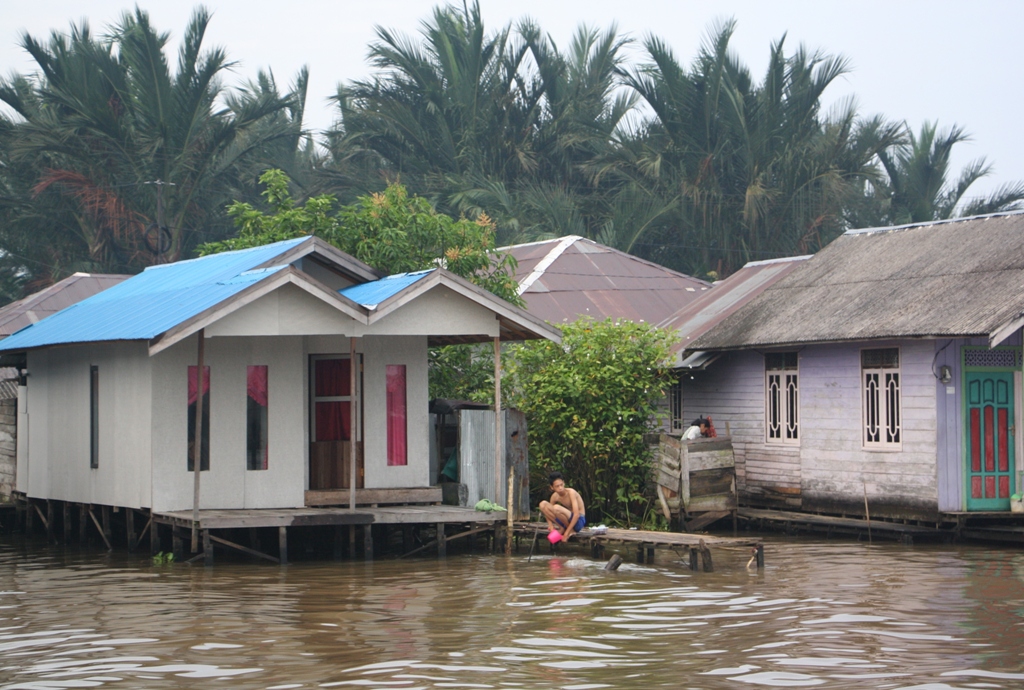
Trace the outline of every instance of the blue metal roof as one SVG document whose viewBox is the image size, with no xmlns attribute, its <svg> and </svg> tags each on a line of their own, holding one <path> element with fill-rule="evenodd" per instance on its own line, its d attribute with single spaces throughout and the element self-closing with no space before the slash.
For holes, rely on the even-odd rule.
<svg viewBox="0 0 1024 690">
<path fill-rule="evenodd" d="M 437 269 L 429 269 L 424 271 L 396 274 L 378 280 L 348 287 L 340 291 L 342 295 L 368 309 L 374 309 L 378 305 L 429 275 Z"/>
<path fill-rule="evenodd" d="M 254 248 L 222 253 L 176 263 L 149 267 L 143 272 L 19 331 L 0 342 L 0 351 L 12 351 L 67 343 L 151 339 L 227 299 L 284 267 L 280 266 L 261 270 L 253 270 L 307 240 L 302 237 Z"/>
</svg>

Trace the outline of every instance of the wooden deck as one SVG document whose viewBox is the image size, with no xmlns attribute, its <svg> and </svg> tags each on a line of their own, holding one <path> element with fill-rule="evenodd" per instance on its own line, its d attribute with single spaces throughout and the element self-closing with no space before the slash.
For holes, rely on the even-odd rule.
<svg viewBox="0 0 1024 690">
<path fill-rule="evenodd" d="M 472 508 L 446 505 L 406 505 L 402 506 L 359 507 L 354 510 L 334 507 L 316 508 L 212 510 L 199 510 L 199 529 L 224 529 L 274 527 L 330 526 L 386 524 L 395 525 L 410 524 L 465 523 L 503 523 L 507 520 L 505 511 L 488 513 L 477 511 Z M 192 529 L 192 510 L 153 513 L 154 522 Z"/>
<path fill-rule="evenodd" d="M 764 561 L 763 542 L 758 538 L 742 538 L 700 534 L 636 530 L 609 529 L 598 533 L 587 529 L 572 538 L 568 544 L 576 542 L 590 546 L 592 555 L 596 558 L 602 557 L 604 546 L 610 544 L 628 545 L 637 547 L 637 562 L 653 562 L 655 549 L 689 552 L 691 570 L 699 570 L 698 562 L 702 563 L 704 571 L 712 571 L 710 547 L 744 550 L 750 554 L 759 567 L 763 567 Z M 514 530 L 531 538 L 541 538 L 549 532 L 545 522 L 517 522 Z"/>
</svg>

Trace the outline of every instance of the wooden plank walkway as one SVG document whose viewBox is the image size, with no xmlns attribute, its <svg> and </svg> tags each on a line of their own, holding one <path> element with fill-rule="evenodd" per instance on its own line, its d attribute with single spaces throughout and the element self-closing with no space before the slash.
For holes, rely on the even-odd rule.
<svg viewBox="0 0 1024 690">
<path fill-rule="evenodd" d="M 763 540 L 756 538 L 743 538 L 687 533 L 617 529 L 608 529 L 599 533 L 588 529 L 574 536 L 567 544 L 571 544 L 578 539 L 579 543 L 589 545 L 594 558 L 602 558 L 604 546 L 608 544 L 631 545 L 637 547 L 637 562 L 653 562 L 655 549 L 684 550 L 689 553 L 691 570 L 699 570 L 698 561 L 703 564 L 704 571 L 712 571 L 710 547 L 741 549 L 748 551 L 760 569 L 764 564 Z M 533 538 L 541 538 L 549 532 L 545 522 L 516 522 L 515 531 Z"/>
<path fill-rule="evenodd" d="M 199 529 L 225 529 L 271 527 L 293 527 L 339 525 L 404 524 L 467 523 L 503 523 L 507 520 L 505 511 L 488 513 L 477 511 L 472 508 L 446 505 L 407 505 L 403 506 L 358 507 L 354 510 L 346 508 L 243 509 L 225 510 L 199 510 Z M 192 510 L 153 513 L 153 518 L 155 522 L 192 529 Z"/>
<path fill-rule="evenodd" d="M 851 530 L 861 532 L 869 529 L 873 532 L 907 535 L 935 536 L 943 534 L 943 530 L 933 527 L 874 520 L 869 521 L 859 518 L 846 518 L 779 510 L 747 508 L 739 508 L 739 516 L 744 519 L 805 526 L 828 530 L 833 529 L 845 531 Z"/>
</svg>

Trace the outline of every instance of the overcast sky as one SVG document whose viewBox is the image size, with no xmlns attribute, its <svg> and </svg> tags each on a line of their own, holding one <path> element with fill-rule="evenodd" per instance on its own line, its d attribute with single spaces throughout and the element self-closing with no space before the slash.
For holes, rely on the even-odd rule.
<svg viewBox="0 0 1024 690">
<path fill-rule="evenodd" d="M 994 175 L 972 188 L 972 195 L 984 193 L 1003 183 L 1024 179 L 1024 139 L 1021 135 L 1024 52 L 1024 3 L 1013 0 L 974 0 L 970 2 L 942 0 L 719 1 L 655 0 L 482 0 L 481 7 L 489 29 L 530 15 L 563 47 L 581 21 L 601 29 L 615 23 L 621 31 L 638 40 L 650 32 L 663 37 L 683 62 L 690 63 L 711 22 L 732 17 L 739 22 L 731 45 L 738 56 L 760 76 L 766 64 L 770 43 L 786 33 L 788 46 L 804 45 L 849 57 L 853 71 L 826 92 L 828 104 L 854 94 L 864 115 L 879 113 L 908 122 L 916 130 L 924 120 L 937 120 L 941 126 L 962 125 L 974 136 L 972 141 L 958 146 L 956 168 L 981 155 L 994 164 Z M 428 0 L 211 0 L 204 4 L 215 13 L 205 44 L 223 46 L 238 64 L 231 79 L 244 80 L 269 66 L 283 87 L 303 64 L 311 68 L 306 127 L 323 130 L 334 118 L 327 100 L 340 82 L 369 75 L 366 52 L 377 24 L 414 34 L 436 3 Z M 4 0 L 0 28 L 0 73 L 31 71 L 33 63 L 18 45 L 23 30 L 39 38 L 85 18 L 98 34 L 133 5 L 125 1 Z M 173 51 L 195 3 L 180 0 L 140 3 L 159 30 L 171 32 Z"/>
</svg>

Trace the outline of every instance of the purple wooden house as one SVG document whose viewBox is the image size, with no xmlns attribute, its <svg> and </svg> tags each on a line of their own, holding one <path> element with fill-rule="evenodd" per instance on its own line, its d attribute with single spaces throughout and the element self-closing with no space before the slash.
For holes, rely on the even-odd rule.
<svg viewBox="0 0 1024 690">
<path fill-rule="evenodd" d="M 872 516 L 940 521 L 956 513 L 1009 512 L 1012 494 L 1021 491 L 1023 425 L 1021 328 L 1024 323 L 1024 213 L 1009 213 L 925 224 L 849 231 L 686 344 L 681 360 L 700 363 L 682 375 L 682 419 L 711 414 L 720 433 L 729 431 L 735 446 L 738 488 L 745 504 L 841 514 L 863 514 L 866 495 Z"/>
</svg>

